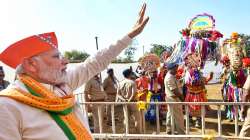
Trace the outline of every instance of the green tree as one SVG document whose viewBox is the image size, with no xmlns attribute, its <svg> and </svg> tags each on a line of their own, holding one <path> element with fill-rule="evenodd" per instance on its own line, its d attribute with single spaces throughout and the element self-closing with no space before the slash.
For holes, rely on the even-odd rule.
<svg viewBox="0 0 250 140">
<path fill-rule="evenodd" d="M 122 57 L 118 57 L 113 60 L 112 59 L 112 63 L 123 63 L 123 58 Z"/>
<path fill-rule="evenodd" d="M 244 55 L 247 57 L 250 57 L 250 35 L 244 34 L 239 34 L 239 36 L 245 44 L 246 45 L 243 51 L 244 51 Z"/>
<path fill-rule="evenodd" d="M 170 46 L 163 45 L 157 44 L 151 44 L 151 46 L 154 46 L 150 49 L 150 53 L 153 53 L 160 57 L 162 52 L 168 48 L 173 48 Z"/>
<path fill-rule="evenodd" d="M 124 54 L 126 57 L 125 59 L 124 57 L 124 61 L 128 63 L 131 62 L 133 62 L 134 54 L 136 50 L 136 48 L 135 47 L 131 45 L 130 47 L 129 45 L 129 47 L 125 49 Z"/>
<path fill-rule="evenodd" d="M 122 59 L 123 63 L 129 63 L 134 62 L 134 56 L 135 52 L 137 49 L 138 48 L 134 47 L 138 45 L 138 41 L 135 39 L 133 39 L 131 45 L 125 49 L 124 54 L 124 55 L 127 57 Z"/>
<path fill-rule="evenodd" d="M 89 55 L 88 53 L 75 50 L 70 50 L 72 51 L 67 51 L 64 53 L 64 57 L 70 60 L 70 62 L 81 62 L 85 61 L 86 58 L 90 56 Z"/>
</svg>

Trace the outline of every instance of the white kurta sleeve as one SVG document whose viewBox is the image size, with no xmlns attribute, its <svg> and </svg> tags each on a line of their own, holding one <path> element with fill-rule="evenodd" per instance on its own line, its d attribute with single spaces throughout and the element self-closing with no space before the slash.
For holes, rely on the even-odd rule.
<svg viewBox="0 0 250 140">
<path fill-rule="evenodd" d="M 95 75 L 99 73 L 107 67 L 115 57 L 119 55 L 122 50 L 124 49 L 131 43 L 132 39 L 127 36 L 125 36 L 125 37 L 120 40 L 119 40 L 108 48 L 102 50 L 98 52 L 97 53 L 97 54 L 92 57 L 87 58 L 84 62 L 79 65 L 74 69 L 70 71 L 68 71 L 67 76 L 67 82 L 72 89 L 74 90 L 82 85 Z"/>
<path fill-rule="evenodd" d="M 5 104 L 1 104 L 0 102 L 0 129 L 0 140 L 20 140 L 22 139 L 21 136 L 19 128 L 20 128 L 18 118 L 17 120 L 18 114 L 17 116 L 17 111 L 12 110 L 13 107 L 10 106 L 10 107 Z"/>
</svg>

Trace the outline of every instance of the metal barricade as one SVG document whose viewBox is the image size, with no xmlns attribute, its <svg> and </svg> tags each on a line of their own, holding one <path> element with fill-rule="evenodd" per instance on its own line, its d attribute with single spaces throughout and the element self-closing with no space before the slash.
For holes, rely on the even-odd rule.
<svg viewBox="0 0 250 140">
<path fill-rule="evenodd" d="M 235 129 L 235 135 L 231 136 L 229 136 L 223 135 L 221 110 L 222 106 L 226 105 L 230 105 L 235 106 L 236 110 L 235 109 L 237 115 L 238 114 L 238 110 L 236 106 L 245 105 L 246 105 L 250 106 L 250 102 L 240 102 L 242 103 L 236 102 L 238 103 L 232 102 L 151 102 L 146 104 L 152 104 L 156 105 L 156 118 L 156 133 L 151 134 L 147 134 L 146 132 L 145 123 L 145 118 L 142 118 L 144 122 L 143 129 L 143 134 L 133 134 L 129 133 L 129 117 L 127 112 L 128 110 L 128 105 L 134 104 L 138 104 L 135 102 L 82 102 L 82 95 L 78 94 L 76 98 L 81 98 L 81 99 L 78 99 L 78 103 L 80 100 L 80 105 L 83 110 L 84 106 L 90 104 L 95 105 L 99 104 L 104 106 L 109 105 L 111 106 L 112 128 L 112 133 L 108 133 L 102 132 L 100 129 L 100 133 L 93 133 L 93 137 L 95 138 L 104 139 L 207 139 L 250 139 L 250 137 L 246 137 L 242 138 L 238 136 L 239 134 L 239 129 L 238 116 L 236 115 L 234 127 Z M 174 133 L 170 134 L 167 134 L 166 131 L 160 131 L 159 110 L 159 106 L 162 105 L 169 105 L 170 107 L 176 105 L 176 104 L 180 105 L 185 106 L 184 110 L 186 115 L 183 119 L 187 120 L 186 121 L 185 126 L 186 124 L 186 134 L 184 135 L 174 135 Z M 207 105 L 213 105 L 217 106 L 217 122 L 218 120 L 217 134 L 212 136 L 206 134 L 205 110 L 205 106 L 209 106 Z M 200 105 L 201 107 L 201 118 L 202 122 L 201 129 L 201 133 L 198 135 L 190 134 L 189 110 L 189 109 L 188 105 Z M 115 112 L 115 106 L 117 106 L 118 105 L 122 105 L 124 110 L 126 112 L 124 117 L 125 119 L 125 132 L 123 133 L 117 133 L 116 131 Z M 171 127 L 172 133 L 174 129 L 173 120 L 174 119 L 172 116 L 171 121 Z M 103 128 L 102 124 L 99 119 L 100 124 L 99 129 Z"/>
</svg>

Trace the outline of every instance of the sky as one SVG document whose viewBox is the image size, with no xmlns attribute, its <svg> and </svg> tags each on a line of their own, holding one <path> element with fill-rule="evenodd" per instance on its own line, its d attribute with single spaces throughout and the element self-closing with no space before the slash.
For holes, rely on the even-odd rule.
<svg viewBox="0 0 250 140">
<path fill-rule="evenodd" d="M 0 26 L 0 51 L 2 51 L 11 44 L 19 40 L 32 35 L 48 32 L 56 32 L 59 44 L 59 48 L 62 53 L 73 49 L 86 52 L 92 55 L 96 52 L 95 36 L 97 36 L 100 49 L 105 48 L 127 34 L 131 30 L 137 19 L 140 8 L 145 1 L 147 4 L 146 16 L 151 17 L 143 32 L 137 37 L 135 45 L 137 49 L 135 59 L 142 57 L 142 46 L 145 46 L 145 51 L 150 50 L 152 44 L 172 45 L 179 40 L 181 36 L 179 33 L 180 29 L 186 28 L 190 20 L 198 14 L 205 13 L 211 14 L 215 19 L 216 29 L 223 33 L 225 37 L 230 36 L 231 32 L 236 32 L 250 34 L 250 0 L 0 0 L 0 15 L 1 19 Z"/>
</svg>

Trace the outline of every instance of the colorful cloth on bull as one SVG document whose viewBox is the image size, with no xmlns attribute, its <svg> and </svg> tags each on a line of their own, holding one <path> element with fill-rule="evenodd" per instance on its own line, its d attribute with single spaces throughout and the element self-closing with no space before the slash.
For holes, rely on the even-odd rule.
<svg viewBox="0 0 250 140">
<path fill-rule="evenodd" d="M 145 118 L 146 120 L 152 122 L 150 123 L 155 123 L 156 121 L 156 110 L 157 112 L 156 107 L 156 105 L 154 104 L 150 104 L 148 109 L 145 115 Z M 158 102 L 162 101 L 161 96 L 158 92 L 158 94 L 154 93 L 151 95 L 150 102 Z"/>
<path fill-rule="evenodd" d="M 159 102 L 163 100 L 162 98 L 161 87 L 159 83 L 158 84 L 158 79 L 156 75 L 155 77 L 151 77 L 150 80 L 149 86 L 149 90 L 152 94 L 150 100 L 150 102 Z M 150 104 L 147 111 L 145 115 L 146 120 L 152 122 L 150 123 L 155 123 L 156 121 L 156 105 L 154 104 Z M 159 115 L 160 113 L 161 109 L 160 111 L 159 109 Z"/>
<path fill-rule="evenodd" d="M 187 90 L 187 94 L 185 100 L 185 102 L 207 102 L 206 93 L 206 89 L 204 87 L 200 86 L 190 87 L 188 85 Z M 201 106 L 199 105 L 189 105 L 190 115 L 193 116 L 200 117 L 201 113 Z"/>
<path fill-rule="evenodd" d="M 147 108 L 147 106 L 145 102 L 149 102 L 150 100 L 151 94 L 148 90 L 149 80 L 150 79 L 146 76 L 144 75 L 136 79 L 137 90 L 136 99 L 138 102 L 137 106 L 139 110 L 146 110 Z M 150 98 L 149 99 L 149 100 L 146 99 Z M 150 97 L 148 97 L 149 95 Z"/>
<path fill-rule="evenodd" d="M 198 70 L 189 70 L 191 71 L 187 71 L 185 77 L 185 82 L 187 89 L 187 93 L 185 99 L 186 102 L 207 102 L 206 92 L 205 85 L 206 81 L 204 77 L 202 76 L 200 71 Z M 200 117 L 201 113 L 201 106 L 199 105 L 189 105 L 189 109 L 190 113 L 191 116 L 195 116 Z"/>
</svg>

